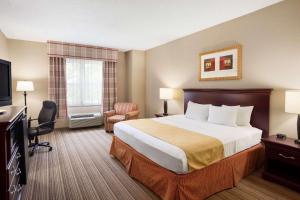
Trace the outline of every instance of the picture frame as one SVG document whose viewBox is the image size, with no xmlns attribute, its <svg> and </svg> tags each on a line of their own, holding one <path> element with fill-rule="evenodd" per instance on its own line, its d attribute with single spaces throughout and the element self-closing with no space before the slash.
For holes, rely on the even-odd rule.
<svg viewBox="0 0 300 200">
<path fill-rule="evenodd" d="M 238 80 L 242 78 L 242 45 L 235 45 L 229 47 L 217 50 L 205 52 L 199 54 L 200 61 L 199 68 L 199 81 L 216 80 Z"/>
</svg>

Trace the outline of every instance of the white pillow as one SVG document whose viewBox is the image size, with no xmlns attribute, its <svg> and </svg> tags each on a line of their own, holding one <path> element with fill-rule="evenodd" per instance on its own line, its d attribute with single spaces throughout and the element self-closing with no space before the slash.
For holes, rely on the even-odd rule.
<svg viewBox="0 0 300 200">
<path fill-rule="evenodd" d="M 233 126 L 233 127 L 237 126 L 236 123 L 237 119 L 238 107 L 232 107 L 216 106 L 210 105 L 209 109 L 209 113 L 208 122 L 225 125 L 229 126 Z"/>
<path fill-rule="evenodd" d="M 238 106 L 238 112 L 236 124 L 239 126 L 251 126 L 250 122 L 251 118 L 251 116 L 254 106 L 248 106 L 242 107 Z M 230 106 L 222 105 L 225 107 L 237 107 L 235 106 Z"/>
<path fill-rule="evenodd" d="M 199 104 L 189 101 L 187 106 L 187 110 L 186 111 L 185 116 L 190 119 L 199 120 L 207 121 L 208 117 L 209 109 L 209 104 Z"/>
</svg>

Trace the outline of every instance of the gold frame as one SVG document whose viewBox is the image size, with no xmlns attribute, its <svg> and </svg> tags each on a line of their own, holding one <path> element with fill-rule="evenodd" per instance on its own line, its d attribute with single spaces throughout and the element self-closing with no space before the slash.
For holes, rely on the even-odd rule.
<svg viewBox="0 0 300 200">
<path fill-rule="evenodd" d="M 202 53 L 199 54 L 200 62 L 199 67 L 198 80 L 201 81 L 219 80 L 237 80 L 242 79 L 242 45 L 236 45 L 217 50 L 211 51 L 206 52 Z M 236 76 L 221 77 L 205 78 L 201 78 L 201 57 L 204 55 L 211 54 L 224 51 L 230 50 L 234 49 L 237 49 L 237 71 L 238 69 L 237 74 Z"/>
</svg>

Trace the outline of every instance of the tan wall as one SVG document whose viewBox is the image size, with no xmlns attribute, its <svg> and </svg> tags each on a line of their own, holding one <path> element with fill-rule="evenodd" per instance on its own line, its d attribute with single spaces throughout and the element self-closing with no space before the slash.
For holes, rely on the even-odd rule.
<svg viewBox="0 0 300 200">
<path fill-rule="evenodd" d="M 29 92 L 27 100 L 28 100 L 28 114 L 33 117 L 37 117 L 39 112 L 42 105 L 42 101 L 48 99 L 48 71 L 49 71 L 47 51 L 47 44 L 45 43 L 33 42 L 17 40 L 8 40 L 8 44 L 10 59 L 12 63 L 13 94 L 13 105 L 24 105 L 24 98 L 22 92 L 16 92 L 15 89 L 17 80 L 31 80 L 34 82 L 35 90 L 34 92 Z M 125 69 L 126 71 L 125 65 L 124 52 L 119 52 L 120 61 L 117 66 L 118 74 L 118 99 L 122 100 L 126 99 L 124 89 L 126 86 Z M 63 127 L 67 125 L 66 121 L 57 121 L 57 127 Z"/>
<path fill-rule="evenodd" d="M 147 116 L 152 116 L 156 112 L 162 111 L 162 101 L 159 100 L 159 87 L 186 88 L 274 88 L 271 99 L 271 116 L 270 127 L 273 134 L 277 132 L 285 133 L 292 137 L 296 137 L 296 115 L 292 114 L 288 114 L 284 112 L 284 94 L 283 90 L 287 88 L 300 89 L 300 58 L 299 54 L 300 50 L 300 0 L 289 0 L 283 2 L 248 15 L 205 30 L 155 48 L 151 49 L 146 52 L 147 79 L 146 102 Z M 205 81 L 199 82 L 197 78 L 199 60 L 198 53 L 221 48 L 237 43 L 242 44 L 243 48 L 243 79 L 238 81 Z M 183 113 L 183 98 L 169 101 L 169 113 Z"/>
<path fill-rule="evenodd" d="M 117 89 L 118 101 L 123 101 L 121 102 L 127 101 L 127 74 L 126 76 L 127 71 L 125 70 L 127 70 L 125 57 L 125 53 L 123 52 L 119 52 L 119 60 L 117 64 Z"/>
<path fill-rule="evenodd" d="M 8 49 L 7 39 L 5 35 L 1 32 L 1 29 L 0 32 L 0 59 L 9 60 L 9 56 Z"/>
<path fill-rule="evenodd" d="M 8 44 L 10 57 L 10 60 L 12 63 L 13 99 L 13 105 L 24 105 L 24 97 L 22 92 L 16 92 L 16 82 L 19 80 L 30 80 L 34 82 L 35 92 L 28 92 L 27 100 L 28 110 L 28 115 L 36 118 L 42 106 L 42 101 L 48 99 L 48 66 L 47 47 L 45 43 L 30 42 L 26 41 L 16 40 L 8 40 Z"/>
<path fill-rule="evenodd" d="M 126 52 L 126 56 L 127 76 L 127 87 L 128 85 L 127 93 L 127 97 L 128 101 L 132 102 L 137 103 L 139 107 L 140 115 L 139 117 L 143 118 L 145 115 L 145 98 L 146 92 L 145 94 L 146 83 L 145 78 L 146 80 L 146 76 L 145 55 L 145 51 L 138 51 L 134 50 L 132 51 Z"/>
</svg>

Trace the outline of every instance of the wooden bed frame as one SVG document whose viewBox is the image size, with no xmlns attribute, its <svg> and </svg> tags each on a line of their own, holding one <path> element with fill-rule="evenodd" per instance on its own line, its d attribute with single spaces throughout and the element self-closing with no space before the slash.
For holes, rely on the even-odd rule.
<svg viewBox="0 0 300 200">
<path fill-rule="evenodd" d="M 177 174 L 155 163 L 115 136 L 114 136 L 110 151 L 110 154 L 117 158 L 125 167 L 129 175 L 146 186 L 163 199 L 169 200 L 178 199 L 187 199 L 194 200 L 204 199 L 219 191 L 234 187 L 244 177 L 250 174 L 262 164 L 264 155 L 264 149 L 261 143 L 250 148 L 219 161 L 207 167 L 193 171 L 187 174 Z M 263 130 L 263 137 L 268 136 L 269 124 L 269 106 L 271 89 L 247 89 L 239 90 L 217 89 L 184 89 L 184 109 L 185 111 L 189 100 L 197 103 L 219 105 L 229 105 L 254 106 L 251 121 L 252 126 L 256 127 Z"/>
</svg>

